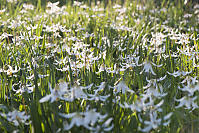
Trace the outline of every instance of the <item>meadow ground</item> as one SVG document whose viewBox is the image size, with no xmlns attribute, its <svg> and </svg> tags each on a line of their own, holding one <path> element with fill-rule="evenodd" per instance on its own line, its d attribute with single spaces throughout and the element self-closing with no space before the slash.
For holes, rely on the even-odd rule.
<svg viewBox="0 0 199 133">
<path fill-rule="evenodd" d="M 121 133 L 136 133 L 140 132 L 161 133 L 195 133 L 199 132 L 199 84 L 198 80 L 199 60 L 199 3 L 188 1 L 169 1 L 163 0 L 157 4 L 152 1 L 134 1 L 127 0 L 123 4 L 117 3 L 107 3 L 99 2 L 87 4 L 83 2 L 74 1 L 73 4 L 69 3 L 62 5 L 58 2 L 53 3 L 49 2 L 45 5 L 39 0 L 36 5 L 18 0 L 1 0 L 0 5 L 0 132 L 33 132 L 60 133 L 64 132 L 79 133 L 95 132 L 96 133 L 108 132 Z"/>
</svg>

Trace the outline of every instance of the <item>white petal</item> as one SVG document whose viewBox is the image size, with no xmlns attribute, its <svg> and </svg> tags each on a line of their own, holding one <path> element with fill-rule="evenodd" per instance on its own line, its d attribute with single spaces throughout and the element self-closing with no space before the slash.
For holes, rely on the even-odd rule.
<svg viewBox="0 0 199 133">
<path fill-rule="evenodd" d="M 63 126 L 64 126 L 64 130 L 70 130 L 74 125 L 73 119 L 70 124 L 70 126 L 66 121 Z"/>
<path fill-rule="evenodd" d="M 152 126 L 149 126 L 143 129 L 139 129 L 143 132 L 149 132 L 152 128 Z"/>
<path fill-rule="evenodd" d="M 52 94 L 48 95 L 40 99 L 39 102 L 42 103 L 48 101 L 49 101 L 50 97 L 51 99 L 51 95 Z"/>
<path fill-rule="evenodd" d="M 104 131 L 111 131 L 113 128 L 114 126 L 113 123 L 110 127 L 104 128 Z"/>
<path fill-rule="evenodd" d="M 173 112 L 170 112 L 170 113 L 165 116 L 164 115 L 164 120 L 167 120 L 172 116 Z"/>
<path fill-rule="evenodd" d="M 74 113 L 67 114 L 59 113 L 59 115 L 65 118 L 71 118 L 75 116 L 76 115 L 75 111 Z"/>
<path fill-rule="evenodd" d="M 170 123 L 170 119 L 169 121 L 163 123 L 164 126 L 166 126 Z"/>
<path fill-rule="evenodd" d="M 110 124 L 113 119 L 114 118 L 110 118 L 102 125 L 105 127 L 106 127 Z"/>
</svg>

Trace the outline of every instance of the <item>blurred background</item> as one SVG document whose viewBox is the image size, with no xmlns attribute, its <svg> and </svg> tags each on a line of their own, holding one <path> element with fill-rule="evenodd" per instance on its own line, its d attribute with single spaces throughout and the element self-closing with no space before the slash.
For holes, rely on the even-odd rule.
<svg viewBox="0 0 199 133">
<path fill-rule="evenodd" d="M 42 2 L 41 3 L 44 7 L 49 1 L 53 3 L 59 1 L 59 5 L 61 6 L 69 3 L 73 4 L 75 2 L 73 1 L 83 2 L 89 5 L 94 4 L 98 4 L 96 3 L 101 2 L 106 5 L 109 3 L 117 3 L 122 5 L 126 1 L 135 1 L 143 3 L 143 4 L 147 2 L 151 2 L 150 1 L 157 4 L 157 5 L 161 5 L 161 3 L 164 3 L 171 2 L 175 4 L 180 4 L 178 3 L 182 4 L 186 3 L 187 5 L 187 3 L 193 5 L 197 3 L 199 3 L 199 0 L 16 0 L 19 2 L 23 2 L 32 3 L 33 5 L 37 5 L 38 2 Z M 7 1 L 5 0 L 0 0 L 1 1 Z"/>
</svg>

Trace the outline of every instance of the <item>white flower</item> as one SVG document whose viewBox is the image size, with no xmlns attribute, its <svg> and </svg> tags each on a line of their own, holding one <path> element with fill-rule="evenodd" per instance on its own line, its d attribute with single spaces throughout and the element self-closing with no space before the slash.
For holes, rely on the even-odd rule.
<svg viewBox="0 0 199 133">
<path fill-rule="evenodd" d="M 24 110 L 23 112 L 20 112 L 16 110 L 15 110 L 11 112 L 6 113 L 8 114 L 0 113 L 1 116 L 5 118 L 10 122 L 12 122 L 15 126 L 19 126 L 19 123 L 24 123 L 22 124 L 28 125 L 32 122 L 29 121 L 30 116 L 25 114 Z"/>
<path fill-rule="evenodd" d="M 65 58 L 59 60 L 55 60 L 55 63 L 52 64 L 59 65 L 66 65 L 68 58 L 69 57 L 65 57 Z"/>
<path fill-rule="evenodd" d="M 89 89 L 94 85 L 92 84 L 91 84 L 85 87 L 77 85 L 76 83 L 71 89 L 73 100 L 75 98 L 79 99 L 77 98 L 87 99 L 87 92 L 86 94 L 83 90 Z"/>
<path fill-rule="evenodd" d="M 51 8 L 49 9 L 51 10 L 47 10 L 45 11 L 49 14 L 60 14 L 61 12 L 60 13 L 61 9 L 61 8 L 58 7 L 59 1 L 54 3 L 49 2 L 47 3 L 47 7 Z"/>
<path fill-rule="evenodd" d="M 60 113 L 59 115 L 63 117 L 69 119 L 67 118 L 71 118 L 72 119 L 69 125 L 67 122 L 64 122 L 64 130 L 69 130 L 75 125 L 79 127 L 79 126 L 83 126 L 89 130 L 95 131 L 98 129 L 95 127 L 97 123 L 100 123 L 104 121 L 104 120 L 107 116 L 107 114 L 103 115 L 99 114 L 101 113 L 96 112 L 96 109 L 94 109 L 84 112 L 77 112 L 68 114 L 64 114 Z M 104 125 L 101 127 L 106 128 L 107 128 L 107 131 L 109 125 L 112 120 L 113 119 L 110 119 L 101 125 Z M 98 128 L 98 125 L 97 126 Z"/>
<path fill-rule="evenodd" d="M 122 94 L 125 94 L 127 92 L 134 93 L 134 91 L 130 89 L 129 88 L 126 84 L 125 81 L 121 81 L 115 86 L 114 87 L 114 93 L 116 94 L 122 91 Z"/>
<path fill-rule="evenodd" d="M 24 2 L 23 7 L 24 8 L 26 9 L 24 10 L 34 10 L 34 6 L 31 4 L 25 4 Z"/>
<path fill-rule="evenodd" d="M 19 1 L 17 0 L 7 0 L 7 2 L 13 3 Z"/>
<path fill-rule="evenodd" d="M 4 33 L 0 36 L 0 39 L 3 39 L 8 38 L 14 36 L 12 34 Z"/>
<path fill-rule="evenodd" d="M 6 8 L 5 8 L 1 10 L 0 9 L 0 14 L 4 13 L 6 10 Z M 0 36 L 0 38 L 1 38 L 1 37 Z"/>
<path fill-rule="evenodd" d="M 95 73 L 98 74 L 101 72 L 105 71 L 105 65 L 103 63 L 100 67 L 98 72 Z"/>
<path fill-rule="evenodd" d="M 109 126 L 113 119 L 114 118 L 109 118 L 109 119 L 105 121 L 102 125 L 97 125 L 96 130 L 95 129 L 94 133 L 99 133 L 99 132 L 103 133 L 104 130 L 105 131 L 107 132 L 112 130 L 114 126 L 114 124 L 113 124 L 110 126 Z M 102 130 L 103 130 L 103 131 L 102 131 Z"/>
<path fill-rule="evenodd" d="M 94 90 L 94 94 L 87 94 L 88 96 L 88 100 L 91 100 L 100 101 L 98 100 L 102 101 L 106 101 L 106 99 L 111 95 L 109 94 L 105 96 L 101 96 L 99 93 L 104 90 L 105 86 L 106 86 L 106 82 L 100 82 L 102 83 L 98 86 L 95 86 L 98 88 Z"/>
<path fill-rule="evenodd" d="M 163 88 L 161 84 L 160 83 L 156 83 L 158 82 L 154 79 L 150 79 L 152 80 L 146 80 L 149 82 L 147 86 L 143 87 L 145 90 L 146 88 L 145 93 L 145 94 L 150 96 L 154 96 L 158 98 L 161 98 L 167 95 L 167 93 L 163 93 Z"/>
<path fill-rule="evenodd" d="M 153 110 L 159 109 L 160 107 L 164 102 L 164 100 L 162 100 L 158 103 L 157 103 L 155 106 L 154 101 L 151 96 L 150 96 L 143 94 L 142 93 L 142 98 L 137 99 L 133 104 L 127 104 L 125 101 L 123 106 L 122 104 L 119 105 L 123 108 L 129 108 L 133 111 L 139 111 L 137 112 L 145 111 L 145 110 L 150 108 L 153 107 Z"/>
<path fill-rule="evenodd" d="M 51 85 L 49 83 L 49 89 L 50 87 L 51 94 L 50 94 L 46 96 L 41 99 L 40 98 L 40 103 L 42 103 L 50 100 L 51 103 L 55 101 L 60 99 L 66 101 L 74 101 L 72 100 L 80 98 L 84 99 L 87 99 L 87 94 L 82 90 L 86 89 L 90 89 L 91 88 L 93 84 L 91 84 L 87 86 L 83 87 L 84 86 L 80 86 L 76 84 L 71 87 L 71 89 L 68 88 L 68 82 L 67 84 L 64 80 L 60 80 L 58 84 L 56 85 L 55 89 L 51 89 Z"/>
<path fill-rule="evenodd" d="M 74 1 L 73 5 L 75 6 L 79 6 L 78 7 L 82 5 L 83 3 L 82 2 Z"/>
<path fill-rule="evenodd" d="M 52 90 L 51 86 L 49 82 L 49 86 L 51 94 L 47 95 L 39 100 L 40 103 L 46 102 L 50 100 L 51 103 L 59 99 L 65 100 L 69 100 L 71 99 L 67 99 L 62 96 L 68 91 L 68 86 L 66 82 L 62 81 L 58 84 L 57 84 L 55 88 L 53 89 Z"/>
<path fill-rule="evenodd" d="M 119 68 L 117 64 L 116 65 L 115 63 L 114 68 L 115 69 L 111 70 L 113 68 L 109 67 L 111 68 L 105 68 L 105 70 L 109 73 L 114 73 L 119 74 L 117 73 L 122 72 L 126 70 L 126 68 L 123 68 L 127 66 L 122 66 L 122 68 Z"/>
<path fill-rule="evenodd" d="M 185 76 L 187 77 L 180 83 L 184 83 L 182 84 L 187 83 L 189 86 L 190 84 L 194 85 L 196 85 L 194 84 L 198 82 L 197 77 L 198 76 L 193 77 L 189 76 Z"/>
<path fill-rule="evenodd" d="M 106 82 L 100 82 L 102 83 L 98 86 L 95 86 L 99 89 L 95 90 L 95 93 L 100 92 L 98 91 L 104 90 L 105 86 L 106 86 Z"/>
<path fill-rule="evenodd" d="M 73 98 L 80 98 L 87 99 L 87 94 L 83 91 L 81 87 L 77 85 L 74 85 L 72 89 L 72 92 Z"/>
<path fill-rule="evenodd" d="M 186 5 L 188 1 L 189 0 L 184 0 L 184 5 Z"/>
<path fill-rule="evenodd" d="M 92 100 L 99 101 L 99 100 L 105 102 L 108 97 L 110 97 L 110 94 L 103 96 L 102 96 L 97 93 L 93 94 L 88 94 L 88 100 Z"/>
<path fill-rule="evenodd" d="M 64 130 L 69 130 L 75 125 L 79 127 L 80 126 L 84 126 L 85 122 L 84 124 L 84 119 L 82 115 L 82 113 L 77 113 L 63 114 L 60 113 L 60 117 L 61 116 L 65 118 L 72 118 L 72 119 L 69 126 L 68 122 L 65 121 L 63 124 L 64 128 Z"/>
<path fill-rule="evenodd" d="M 59 82 L 59 87 L 60 91 L 65 92 L 68 90 L 68 83 L 67 83 L 62 79 L 60 79 Z"/>
<path fill-rule="evenodd" d="M 168 121 L 163 123 L 164 126 L 167 126 L 170 122 L 170 120 L 168 120 L 173 114 L 173 112 L 168 113 L 165 117 L 164 115 L 164 118 L 165 122 L 167 119 Z"/>
<path fill-rule="evenodd" d="M 7 73 L 8 76 L 11 76 L 16 73 L 19 72 L 20 68 L 18 70 L 16 65 L 15 67 L 15 70 L 13 70 L 13 69 L 10 65 L 6 65 L 8 66 L 8 69 L 7 70 L 3 69 L 0 69 L 0 72 L 4 72 Z"/>
<path fill-rule="evenodd" d="M 34 86 L 28 85 L 20 85 L 20 89 L 16 90 L 13 88 L 13 91 L 16 91 L 16 94 L 20 93 L 21 94 L 25 92 L 30 93 L 32 93 L 35 86 L 33 85 Z"/>
<path fill-rule="evenodd" d="M 166 79 L 167 75 L 163 76 L 165 77 L 161 77 L 158 79 L 151 79 L 149 80 L 146 76 L 146 80 L 148 83 L 147 87 L 148 86 L 149 86 L 153 83 L 157 84 L 155 83 L 158 82 L 165 80 L 163 79 Z M 154 84 L 154 86 L 155 86 L 155 85 Z"/>
<path fill-rule="evenodd" d="M 197 99 L 197 96 L 193 97 L 193 98 L 186 96 L 185 96 L 180 99 L 176 99 L 177 102 L 180 102 L 178 106 L 174 107 L 177 108 L 179 108 L 183 106 L 187 107 L 184 109 L 193 109 L 191 111 L 197 108 L 198 108 L 198 107 L 197 103 L 193 102 Z"/>
<path fill-rule="evenodd" d="M 158 98 L 161 98 L 167 95 L 167 93 L 159 92 L 158 88 L 151 87 L 149 88 L 144 92 L 148 95 L 153 96 L 154 96 Z M 161 90 L 162 90 L 162 89 L 161 88 Z"/>
<path fill-rule="evenodd" d="M 145 72 L 149 73 L 150 71 L 153 75 L 157 75 L 156 74 L 153 70 L 152 65 L 157 66 L 155 67 L 160 67 L 163 65 L 157 65 L 152 62 L 148 61 L 146 61 L 141 64 L 137 66 L 145 65 L 144 66 L 144 67 L 142 71 L 140 73 L 141 75 L 144 71 Z"/>
<path fill-rule="evenodd" d="M 150 113 L 150 121 L 144 121 L 144 124 L 148 126 L 143 129 L 140 128 L 139 130 L 143 132 L 148 132 L 152 129 L 154 129 L 158 128 L 158 127 L 161 123 L 161 119 L 159 119 L 161 118 L 157 119 L 157 112 L 154 112 Z"/>
<path fill-rule="evenodd" d="M 60 1 L 53 3 L 49 2 L 47 3 L 47 7 L 53 8 L 54 6 L 58 6 L 59 2 Z"/>
<path fill-rule="evenodd" d="M 182 91 L 187 91 L 189 93 L 188 96 L 193 96 L 196 90 L 197 91 L 198 91 L 198 87 L 196 86 L 190 85 L 186 85 L 188 86 L 184 86 L 183 88 L 180 88 L 178 85 L 178 89 Z"/>
<path fill-rule="evenodd" d="M 152 129 L 157 129 L 162 123 L 162 121 L 166 121 L 167 120 L 171 117 L 172 113 L 170 113 L 165 116 L 164 117 L 163 119 L 159 118 L 157 118 L 158 116 L 157 111 L 153 112 L 150 112 L 149 116 L 150 114 L 150 120 L 148 121 L 144 121 L 144 124 L 147 125 L 146 127 L 142 129 L 139 127 L 139 130 L 143 132 L 148 132 Z M 165 122 L 163 122 L 163 126 L 166 126 L 171 122 L 169 121 Z M 141 120 L 142 122 L 142 119 Z"/>
<path fill-rule="evenodd" d="M 96 109 L 91 109 L 93 110 L 90 110 L 86 112 L 83 113 L 85 117 L 84 120 L 85 123 L 87 124 L 91 124 L 93 126 L 100 118 L 102 120 L 106 118 L 107 116 L 107 114 L 103 115 L 99 114 L 101 113 L 96 112 Z"/>
<path fill-rule="evenodd" d="M 185 76 L 189 74 L 192 73 L 192 69 L 190 72 L 186 72 L 181 70 L 177 71 L 173 71 L 175 72 L 171 73 L 167 71 L 168 74 L 173 76 L 175 77 L 182 76 L 180 75 Z"/>
</svg>

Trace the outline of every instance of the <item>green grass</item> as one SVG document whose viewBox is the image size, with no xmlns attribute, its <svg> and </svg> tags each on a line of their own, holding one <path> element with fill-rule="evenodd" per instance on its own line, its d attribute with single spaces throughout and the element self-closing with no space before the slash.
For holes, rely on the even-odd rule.
<svg viewBox="0 0 199 133">
<path fill-rule="evenodd" d="M 111 129 L 106 132 L 119 132 L 123 133 L 134 132 L 144 132 L 144 129 L 152 118 L 157 119 L 147 131 L 153 133 L 160 132 L 175 133 L 198 132 L 199 100 L 198 96 L 199 92 L 198 75 L 198 52 L 199 42 L 198 38 L 199 16 L 199 7 L 189 1 L 185 6 L 183 1 L 176 2 L 164 1 L 160 3 L 137 1 L 126 1 L 120 6 L 110 2 L 105 7 L 103 1 L 97 5 L 93 2 L 88 6 L 82 3 L 80 7 L 70 3 L 63 6 L 53 6 L 54 10 L 43 5 L 41 1 L 37 1 L 37 6 L 32 7 L 34 10 L 24 8 L 24 2 L 11 3 L 4 0 L 0 2 L 0 115 L 0 132 L 49 132 L 104 132 L 108 126 Z M 182 99 L 183 97 L 191 102 L 178 108 L 180 102 L 175 99 Z M 93 109 L 97 109 L 90 118 L 94 119 L 96 115 L 96 121 L 88 121 L 87 114 Z M 14 116 L 10 118 L 9 113 L 16 110 L 25 114 Z M 77 124 L 69 129 L 66 123 L 70 124 L 77 117 Z M 65 114 L 78 113 L 74 116 L 70 117 Z M 87 127 L 86 126 L 94 127 L 93 131 Z M 48 94 L 51 99 L 45 99 Z M 193 102 L 189 99 L 196 97 Z M 108 115 L 104 118 L 100 115 Z M 27 121 L 21 121 L 27 117 Z M 165 118 L 170 112 L 171 115 Z"/>
</svg>

